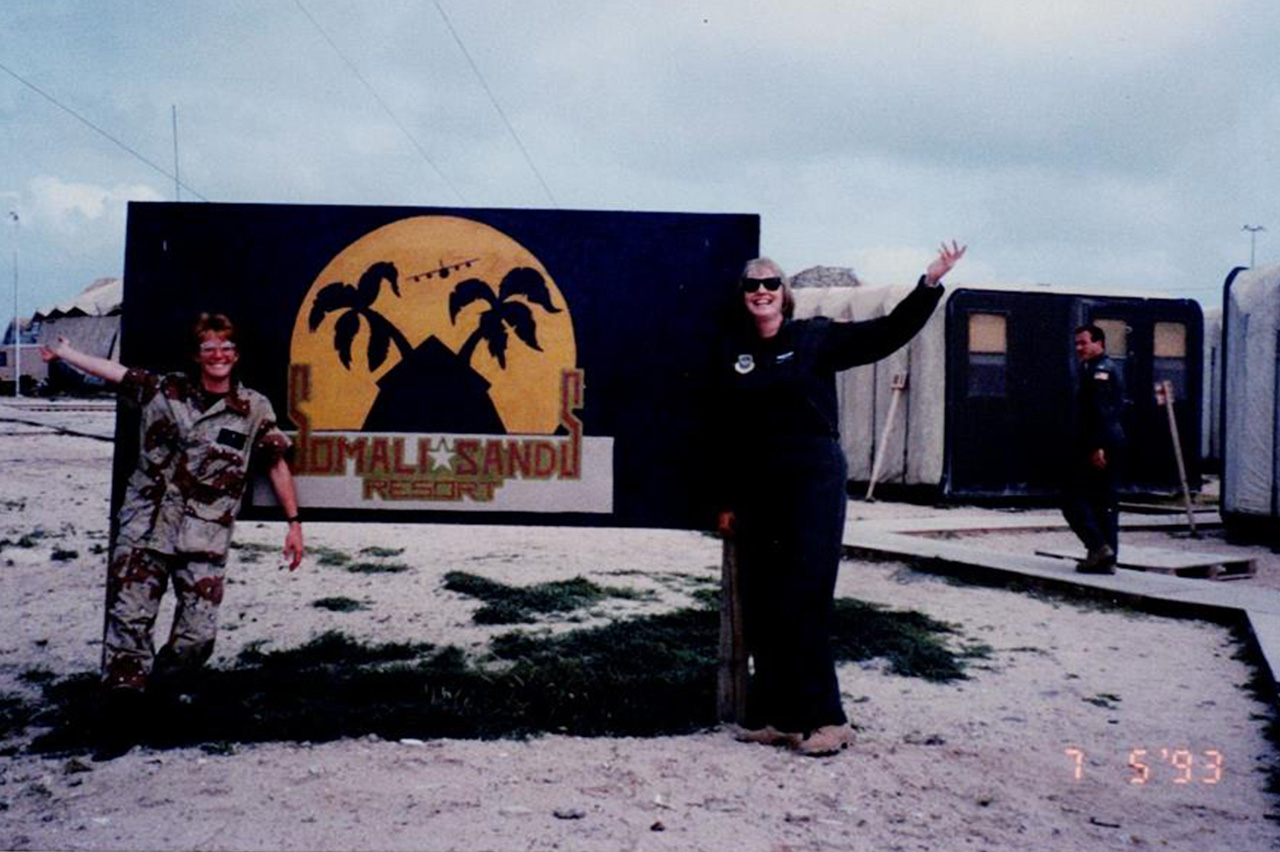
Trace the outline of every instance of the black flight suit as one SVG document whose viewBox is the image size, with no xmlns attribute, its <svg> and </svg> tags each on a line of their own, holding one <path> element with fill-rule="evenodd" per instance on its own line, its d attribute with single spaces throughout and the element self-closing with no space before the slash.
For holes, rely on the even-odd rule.
<svg viewBox="0 0 1280 852">
<path fill-rule="evenodd" d="M 1119 482 L 1125 442 L 1122 420 L 1125 393 L 1121 369 L 1104 354 L 1081 365 L 1076 400 L 1076 434 L 1073 453 L 1067 468 L 1064 486 L 1063 514 L 1073 531 L 1091 553 L 1107 543 L 1118 556 Z M 1091 464 L 1091 456 L 1097 448 L 1104 450 L 1107 466 L 1100 470 Z"/>
<path fill-rule="evenodd" d="M 909 341 L 925 324 L 943 295 L 943 287 L 926 287 L 922 281 L 888 316 L 860 322 L 835 322 L 825 318 L 785 321 L 775 338 L 762 339 L 752 330 L 728 346 L 719 370 L 727 390 L 721 412 L 725 450 L 722 505 L 735 513 L 745 641 L 754 666 L 748 691 L 746 727 L 772 725 L 781 731 L 805 733 L 845 721 L 830 643 L 834 588 L 841 556 L 846 507 L 847 465 L 840 443 L 835 372 L 882 359 Z"/>
</svg>

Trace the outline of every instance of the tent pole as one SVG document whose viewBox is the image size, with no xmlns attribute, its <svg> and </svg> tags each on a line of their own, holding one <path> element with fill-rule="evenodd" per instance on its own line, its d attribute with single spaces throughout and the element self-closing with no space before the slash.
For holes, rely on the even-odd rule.
<svg viewBox="0 0 1280 852">
<path fill-rule="evenodd" d="M 1157 403 L 1166 409 L 1171 438 L 1174 450 L 1191 537 L 1200 538 L 1195 526 L 1194 516 L 1180 439 L 1174 411 L 1174 391 L 1171 381 L 1164 380 L 1156 385 Z"/>
<path fill-rule="evenodd" d="M 866 502 L 874 502 L 873 494 L 885 454 L 888 439 L 896 414 L 900 400 L 907 386 L 907 373 L 898 373 L 893 376 L 891 387 L 893 392 L 887 417 L 881 433 L 876 452 L 867 492 L 864 498 Z"/>
</svg>

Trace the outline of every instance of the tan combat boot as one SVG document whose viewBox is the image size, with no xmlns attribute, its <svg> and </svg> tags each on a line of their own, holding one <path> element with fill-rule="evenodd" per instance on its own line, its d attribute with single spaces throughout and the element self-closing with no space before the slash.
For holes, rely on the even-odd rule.
<svg viewBox="0 0 1280 852">
<path fill-rule="evenodd" d="M 799 752 L 806 756 L 824 756 L 839 753 L 853 743 L 853 731 L 848 724 L 824 726 L 812 732 L 795 746 Z"/>
</svg>

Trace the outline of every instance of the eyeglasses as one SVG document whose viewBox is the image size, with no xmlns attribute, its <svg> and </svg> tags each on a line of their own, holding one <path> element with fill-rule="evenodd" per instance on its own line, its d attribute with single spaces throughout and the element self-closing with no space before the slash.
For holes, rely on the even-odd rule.
<svg viewBox="0 0 1280 852">
<path fill-rule="evenodd" d="M 206 342 L 200 344 L 199 351 L 201 355 L 208 355 L 219 354 L 228 355 L 235 354 L 237 350 L 237 345 L 233 342 L 224 342 L 220 343 Z"/>
<path fill-rule="evenodd" d="M 759 287 L 763 286 L 766 290 L 771 292 L 776 291 L 782 286 L 782 280 L 780 277 L 760 278 L 747 278 L 745 277 L 740 280 L 741 291 L 745 294 L 749 294 L 755 292 Z"/>
</svg>

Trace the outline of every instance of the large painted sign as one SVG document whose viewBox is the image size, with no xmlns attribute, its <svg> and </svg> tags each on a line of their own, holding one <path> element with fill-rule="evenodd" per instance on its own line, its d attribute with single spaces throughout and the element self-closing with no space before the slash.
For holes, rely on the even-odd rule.
<svg viewBox="0 0 1280 852">
<path fill-rule="evenodd" d="M 199 310 L 226 312 L 242 330 L 241 378 L 270 397 L 295 443 L 293 465 L 301 502 L 309 517 L 698 528 L 710 524 L 708 401 L 724 310 L 743 262 L 758 252 L 758 218 L 745 215 L 358 207 L 133 203 L 129 207 L 122 340 L 123 362 L 164 369 L 181 366 L 185 330 Z M 247 499 L 244 515 L 272 517 L 271 490 L 260 482 Z M 129 468 L 129 412 L 122 410 L 116 484 Z"/>
</svg>

